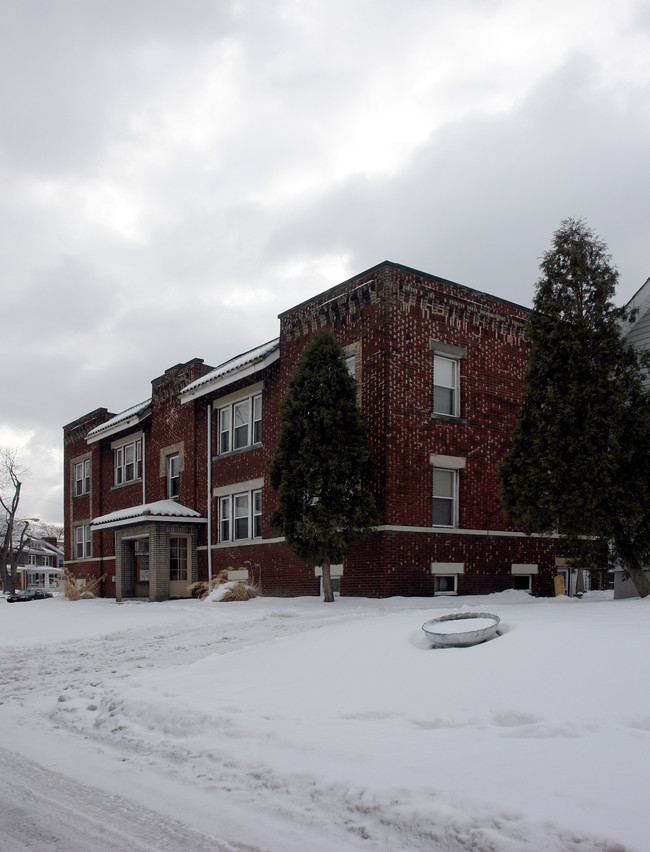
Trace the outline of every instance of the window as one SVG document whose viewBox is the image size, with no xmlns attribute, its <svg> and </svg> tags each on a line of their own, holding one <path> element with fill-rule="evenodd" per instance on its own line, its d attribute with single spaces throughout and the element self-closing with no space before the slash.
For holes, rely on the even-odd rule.
<svg viewBox="0 0 650 852">
<path fill-rule="evenodd" d="M 223 454 L 249 446 L 253 444 L 261 443 L 262 437 L 262 395 L 258 394 L 237 401 L 219 409 L 218 421 L 219 425 L 219 453 Z"/>
<path fill-rule="evenodd" d="M 516 590 L 522 590 L 530 593 L 532 589 L 532 575 L 514 575 L 513 580 L 513 588 Z"/>
<path fill-rule="evenodd" d="M 259 538 L 262 536 L 262 496 L 261 489 L 257 491 L 253 492 L 253 538 Z"/>
<path fill-rule="evenodd" d="M 351 377 L 356 379 L 356 355 L 352 354 L 345 358 L 345 363 L 347 371 Z"/>
<path fill-rule="evenodd" d="M 459 417 L 459 398 L 458 387 L 459 363 L 457 359 L 445 357 L 435 354 L 434 359 L 434 399 L 433 410 L 435 414 Z"/>
<path fill-rule="evenodd" d="M 131 482 L 142 478 L 142 439 L 117 447 L 114 451 L 114 467 L 115 475 L 114 479 L 115 485 Z"/>
<path fill-rule="evenodd" d="M 180 470 L 180 458 L 178 453 L 167 457 L 167 490 L 168 498 L 173 499 L 177 499 L 179 496 Z"/>
<path fill-rule="evenodd" d="M 253 443 L 261 443 L 262 439 L 262 399 L 261 394 L 253 398 Z"/>
<path fill-rule="evenodd" d="M 230 451 L 231 410 L 231 407 L 226 407 L 219 410 L 219 432 L 220 436 L 219 441 L 219 452 L 221 455 Z"/>
<path fill-rule="evenodd" d="M 170 540 L 170 581 L 186 581 L 188 577 L 188 542 L 187 538 L 178 538 L 172 537 Z"/>
<path fill-rule="evenodd" d="M 535 563 L 511 563 L 511 572 L 513 576 L 513 589 L 520 590 L 532 593 L 532 577 L 538 573 L 538 565 Z"/>
<path fill-rule="evenodd" d="M 90 524 L 82 524 L 84 525 L 79 525 L 74 528 L 74 555 L 76 559 L 80 559 L 91 556 L 91 547 Z"/>
<path fill-rule="evenodd" d="M 248 540 L 254 538 L 260 538 L 262 534 L 262 501 L 261 490 L 256 490 L 223 496 L 219 500 L 220 541 L 231 541 Z"/>
<path fill-rule="evenodd" d="M 453 527 L 457 522 L 457 470 L 433 468 L 433 525 Z"/>
<path fill-rule="evenodd" d="M 150 580 L 150 567 L 149 544 L 149 537 L 138 539 L 134 541 L 134 557 L 135 579 L 137 583 L 148 583 Z"/>
<path fill-rule="evenodd" d="M 434 579 L 434 590 L 435 594 L 448 595 L 455 595 L 457 592 L 457 575 L 436 575 Z"/>
<path fill-rule="evenodd" d="M 74 495 L 77 496 L 88 494 L 90 490 L 90 483 L 91 461 L 89 458 L 74 464 Z"/>
<path fill-rule="evenodd" d="M 249 438 L 250 408 L 250 399 L 233 404 L 233 438 L 232 443 L 233 449 L 239 449 L 246 446 L 250 443 Z"/>
<path fill-rule="evenodd" d="M 231 496 L 220 498 L 220 509 L 219 513 L 220 521 L 220 541 L 230 541 L 230 528 L 231 506 Z"/>
<path fill-rule="evenodd" d="M 234 540 L 249 539 L 249 500 L 250 496 L 247 492 L 243 494 L 234 495 L 233 500 L 233 518 Z"/>
<path fill-rule="evenodd" d="M 30 554 L 28 558 L 28 564 L 31 565 L 37 565 L 38 563 L 37 556 L 34 554 Z"/>
</svg>

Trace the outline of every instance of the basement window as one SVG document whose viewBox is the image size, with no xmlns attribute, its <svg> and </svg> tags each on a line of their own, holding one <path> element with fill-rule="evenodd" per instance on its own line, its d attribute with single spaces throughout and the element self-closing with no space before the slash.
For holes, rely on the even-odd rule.
<svg viewBox="0 0 650 852">
<path fill-rule="evenodd" d="M 522 590 L 530 593 L 532 589 L 532 579 L 531 575 L 517 575 L 513 577 L 513 588 L 516 590 Z"/>
<path fill-rule="evenodd" d="M 532 593 L 532 577 L 538 573 L 538 565 L 534 563 L 513 563 L 511 566 L 511 572 L 513 576 L 513 589 Z"/>
<path fill-rule="evenodd" d="M 434 579 L 434 591 L 436 595 L 457 595 L 457 575 L 453 574 L 454 575 L 436 575 Z"/>
</svg>

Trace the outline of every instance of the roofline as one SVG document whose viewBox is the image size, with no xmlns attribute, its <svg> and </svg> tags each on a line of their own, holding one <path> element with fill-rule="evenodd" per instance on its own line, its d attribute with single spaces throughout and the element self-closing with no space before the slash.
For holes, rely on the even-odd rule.
<svg viewBox="0 0 650 852">
<path fill-rule="evenodd" d="M 110 436 L 116 434 L 141 423 L 151 415 L 152 411 L 151 404 L 151 400 L 149 400 L 147 405 L 129 417 L 103 429 L 103 424 L 90 431 L 96 434 L 86 435 L 86 443 L 91 444 Z M 114 416 L 119 418 L 119 414 Z"/>
<path fill-rule="evenodd" d="M 280 358 L 279 344 L 262 359 L 245 365 L 238 369 L 233 370 L 204 383 L 190 392 L 184 387 L 180 392 L 181 405 L 206 395 L 246 377 L 254 374 L 262 370 Z M 254 347 L 251 352 L 260 347 Z M 234 356 L 241 357 L 248 353 L 243 353 L 242 356 Z M 218 365 L 215 370 L 219 369 Z"/>
<path fill-rule="evenodd" d="M 343 282 L 304 301 L 278 314 L 279 320 L 287 315 L 322 298 L 326 301 L 330 300 L 339 290 L 343 290 L 354 282 L 362 278 L 370 276 L 386 268 L 408 272 L 422 277 L 426 279 L 444 284 L 520 310 L 530 314 L 532 309 L 519 304 L 468 286 L 393 261 L 385 260 L 351 277 Z M 371 280 L 359 284 L 371 283 Z"/>
<path fill-rule="evenodd" d="M 157 523 L 161 522 L 186 524 L 184 523 L 207 523 L 207 518 L 201 517 L 178 515 L 166 515 L 140 514 L 116 520 L 96 523 L 91 521 L 91 529 L 95 530 L 104 529 L 108 529 L 121 526 L 127 526 L 142 523 Z"/>
<path fill-rule="evenodd" d="M 99 407 L 78 418 L 63 426 L 63 430 L 70 430 L 73 428 L 82 428 L 87 420 L 100 414 L 107 415 L 106 419 L 110 419 L 116 415 L 115 413 L 111 413 L 104 407 Z"/>
<path fill-rule="evenodd" d="M 650 276 L 637 290 L 628 301 L 626 304 L 626 307 L 630 307 L 635 300 L 638 300 L 638 298 L 647 285 L 650 285 Z"/>
<path fill-rule="evenodd" d="M 630 313 L 639 311 L 639 316 L 643 316 L 643 308 L 646 307 L 646 313 L 650 302 L 650 276 L 638 289 L 628 301 L 625 306 L 627 313 L 626 317 L 622 320 L 621 325 L 623 333 L 626 337 L 631 332 L 638 318 L 636 315 L 634 321 L 631 320 Z"/>
</svg>

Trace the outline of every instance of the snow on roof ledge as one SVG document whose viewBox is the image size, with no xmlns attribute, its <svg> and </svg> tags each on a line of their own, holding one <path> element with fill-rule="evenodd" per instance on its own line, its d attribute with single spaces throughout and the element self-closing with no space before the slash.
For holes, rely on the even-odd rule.
<svg viewBox="0 0 650 852">
<path fill-rule="evenodd" d="M 93 443 L 109 435 L 114 434 L 140 422 L 148 416 L 151 412 L 151 398 L 125 410 L 89 431 L 86 437 L 87 443 Z"/>
<path fill-rule="evenodd" d="M 185 403 L 261 370 L 279 358 L 279 337 L 223 363 L 204 376 L 196 380 L 180 391 L 181 402 Z"/>
<path fill-rule="evenodd" d="M 103 527 L 104 529 L 141 522 L 155 522 L 174 521 L 182 518 L 184 522 L 197 523 L 203 523 L 207 520 L 196 511 L 173 500 L 167 499 L 115 511 L 93 519 L 92 524 L 93 528 Z"/>
</svg>

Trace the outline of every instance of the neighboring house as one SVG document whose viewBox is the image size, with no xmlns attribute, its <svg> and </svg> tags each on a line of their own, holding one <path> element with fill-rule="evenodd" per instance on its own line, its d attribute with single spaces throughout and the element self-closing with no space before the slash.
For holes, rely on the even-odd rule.
<svg viewBox="0 0 650 852">
<path fill-rule="evenodd" d="M 542 595 L 553 595 L 557 561 L 555 538 L 525 535 L 508 523 L 500 510 L 497 466 L 509 448 L 524 387 L 530 348 L 524 333 L 527 308 L 391 262 L 385 262 L 281 314 L 278 338 L 213 368 L 196 359 L 173 367 L 152 381 L 151 397 L 117 415 L 98 408 L 64 427 L 66 567 L 80 578 L 104 576 L 104 595 L 155 600 L 188 595 L 187 585 L 228 568 L 232 576 L 259 582 L 265 594 L 319 594 L 320 569 L 301 564 L 267 523 L 277 497 L 268 487 L 268 465 L 278 436 L 279 408 L 291 373 L 316 329 L 328 326 L 345 350 L 349 368 L 358 381 L 360 405 L 366 422 L 378 471 L 374 490 L 381 523 L 368 541 L 356 545 L 335 572 L 342 595 L 381 596 L 486 593 L 515 588 Z"/>
<path fill-rule="evenodd" d="M 56 578 L 63 574 L 64 550 L 55 537 L 40 537 L 28 535 L 18 563 L 17 570 L 21 580 L 21 588 L 25 589 L 38 588 L 48 589 L 57 587 Z"/>
<path fill-rule="evenodd" d="M 624 333 L 630 343 L 641 349 L 650 350 L 650 277 L 629 301 L 627 307 L 633 309 L 636 313 L 632 322 L 628 321 L 624 326 Z M 634 584 L 625 570 L 621 567 L 615 570 L 614 579 L 614 598 L 638 597 L 638 593 Z M 646 385 L 650 390 L 650 373 L 646 378 Z M 646 573 L 650 580 L 650 568 Z"/>
<path fill-rule="evenodd" d="M 623 327 L 624 333 L 630 343 L 641 349 L 650 350 L 650 278 L 639 289 L 629 301 L 627 307 L 635 312 L 634 319 L 625 323 Z M 646 384 L 650 385 L 650 375 Z"/>
</svg>

